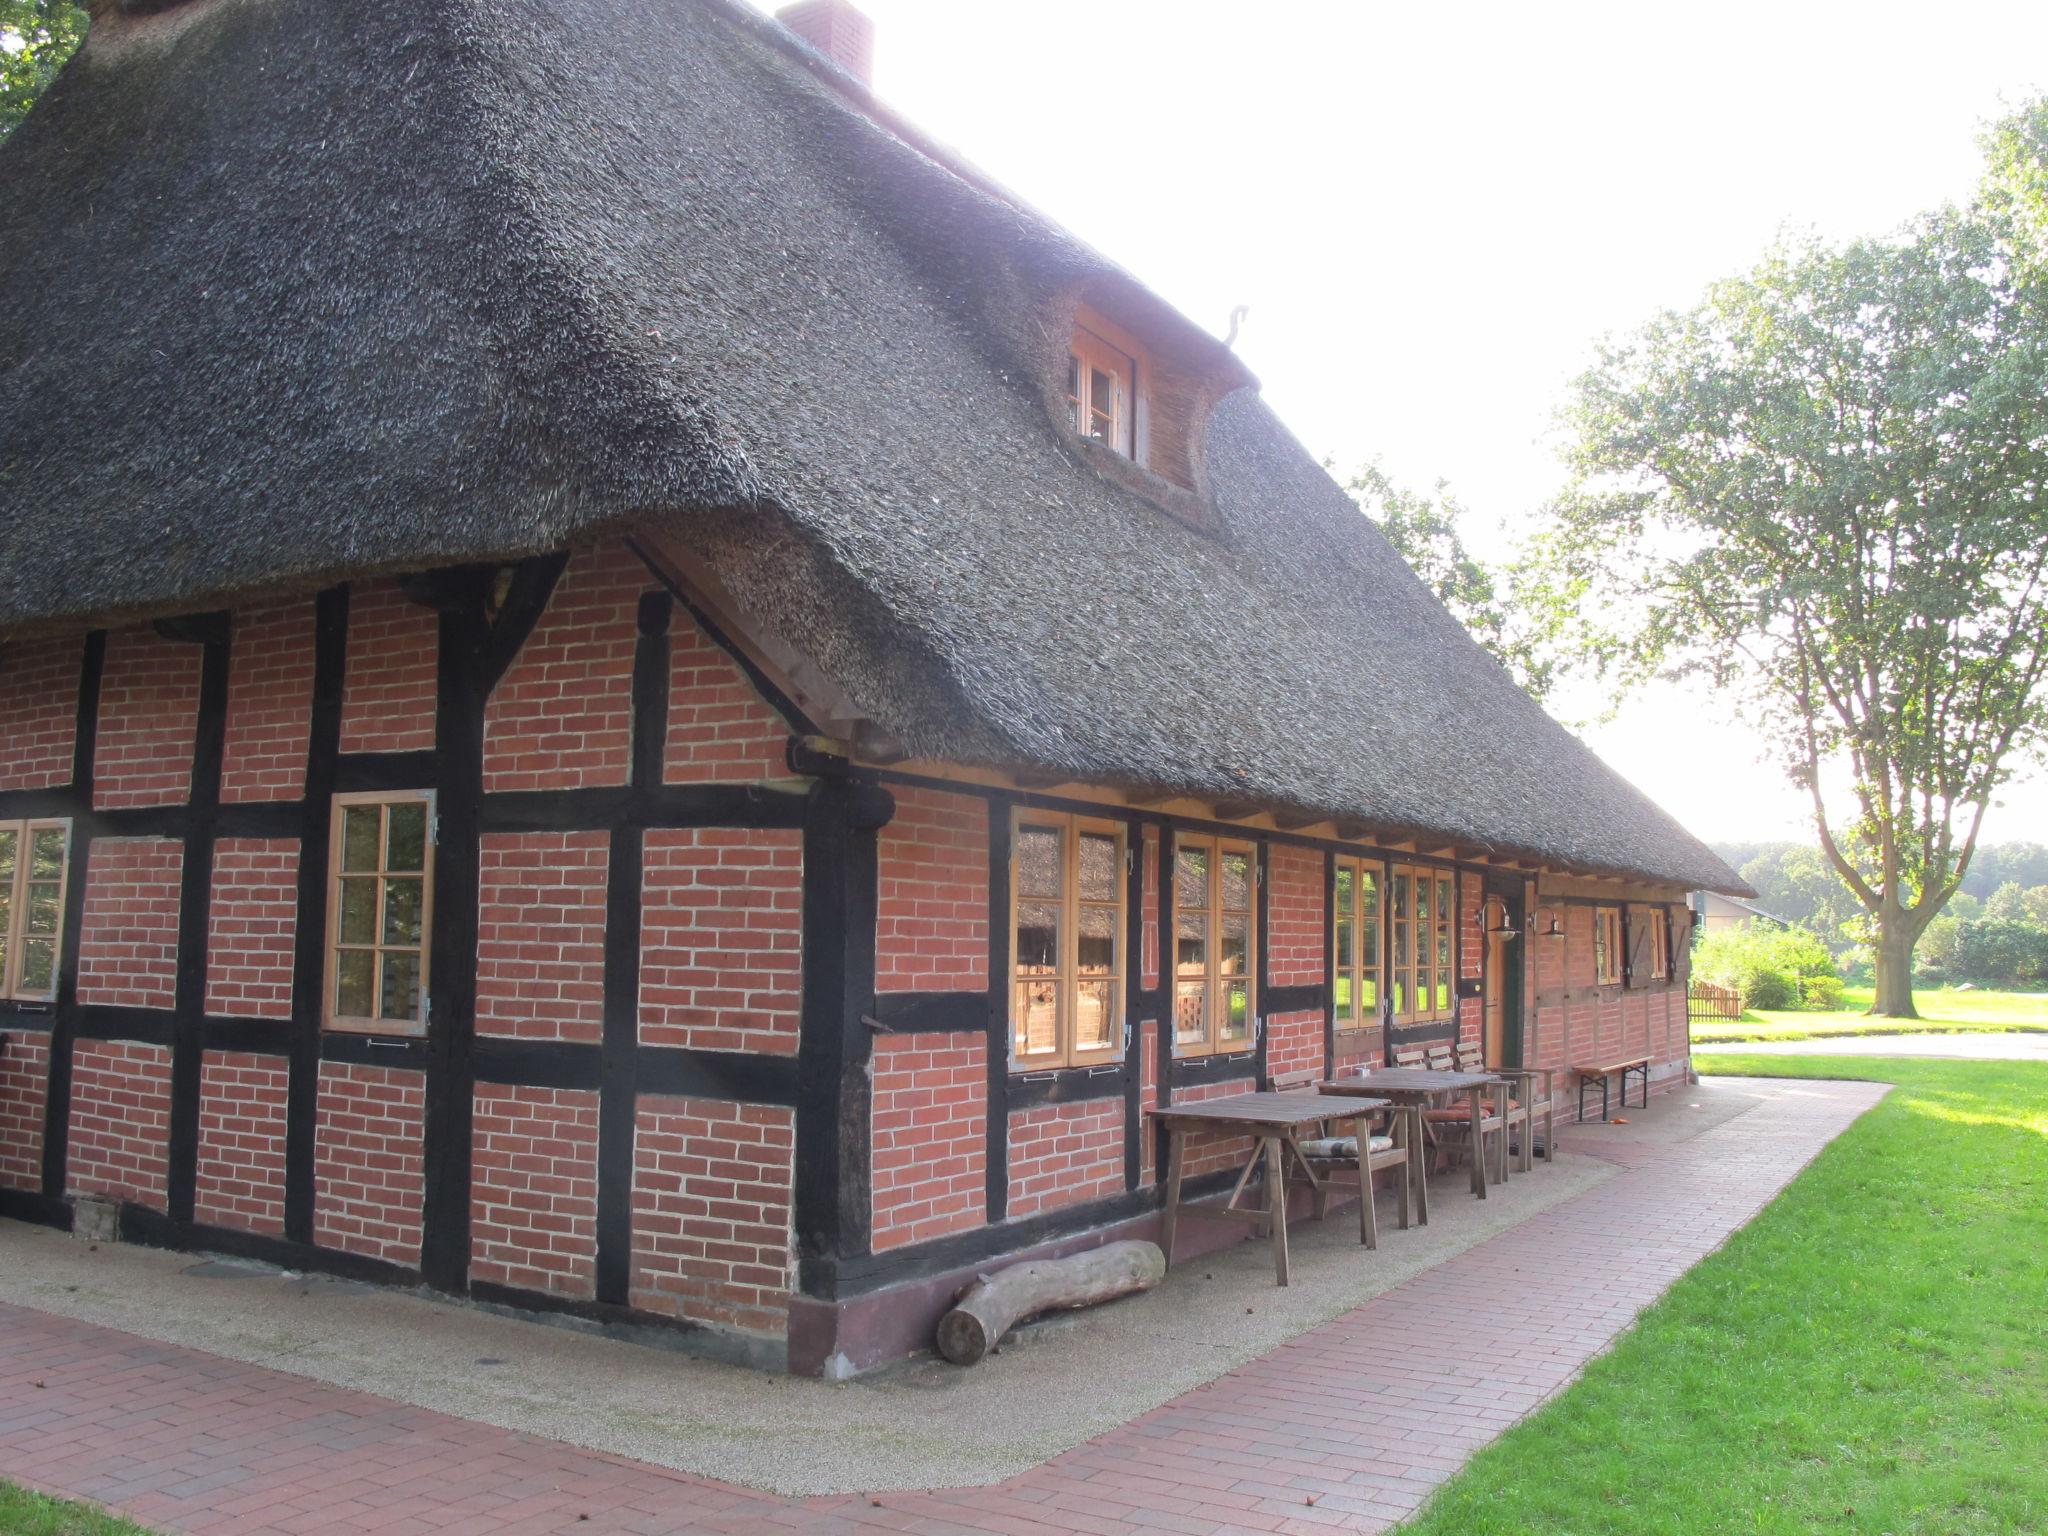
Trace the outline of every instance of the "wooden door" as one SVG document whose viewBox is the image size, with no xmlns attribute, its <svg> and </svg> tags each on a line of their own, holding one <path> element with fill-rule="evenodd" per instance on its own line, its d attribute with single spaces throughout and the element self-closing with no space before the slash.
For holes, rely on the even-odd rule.
<svg viewBox="0 0 2048 1536">
<path fill-rule="evenodd" d="M 1505 1065 L 1505 1000 L 1509 946 L 1508 936 L 1498 933 L 1488 933 L 1483 1004 L 1483 1034 L 1485 1061 L 1490 1066 Z"/>
</svg>

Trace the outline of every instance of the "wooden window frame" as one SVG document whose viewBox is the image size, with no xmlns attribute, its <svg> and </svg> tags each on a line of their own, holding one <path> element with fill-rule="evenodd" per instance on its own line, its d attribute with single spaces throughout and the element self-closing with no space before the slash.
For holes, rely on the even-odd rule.
<svg viewBox="0 0 2048 1536">
<path fill-rule="evenodd" d="M 1650 948 L 1650 962 L 1649 979 L 1655 981 L 1669 981 L 1671 973 L 1671 926 L 1669 910 L 1661 906 L 1651 909 L 1648 915 L 1648 932 Z"/>
<path fill-rule="evenodd" d="M 1259 891 L 1262 875 L 1256 843 L 1220 835 L 1178 833 L 1167 869 L 1167 950 L 1162 967 L 1168 991 L 1169 1034 L 1173 1056 L 1184 1058 L 1242 1054 L 1256 1049 L 1261 1033 L 1259 1018 Z M 1201 909 L 1210 922 L 1205 968 L 1200 980 L 1206 990 L 1204 1033 L 1200 1040 L 1181 1040 L 1179 1025 L 1180 985 L 1199 979 L 1181 974 L 1179 959 L 1180 894 L 1179 867 L 1182 852 L 1201 848 L 1211 854 L 1206 905 Z M 1224 916 L 1241 913 L 1246 917 L 1246 951 L 1243 976 L 1223 973 L 1220 933 Z M 1242 909 L 1222 905 L 1222 869 L 1225 855 L 1240 854 L 1247 860 L 1247 906 Z M 1246 1026 L 1243 1038 L 1224 1040 L 1221 1031 L 1228 1018 L 1227 985 L 1241 981 L 1246 989 Z"/>
<path fill-rule="evenodd" d="M 64 916 L 67 909 L 73 837 L 73 824 L 68 818 L 27 818 L 0 822 L 0 830 L 16 833 L 15 869 L 10 882 L 6 930 L 0 937 L 5 942 L 4 963 L 0 963 L 0 998 L 12 1002 L 43 1004 L 53 1002 L 65 956 Z M 35 832 L 60 829 L 64 836 L 57 895 L 57 925 L 52 941 L 51 983 L 47 990 L 23 988 L 20 980 L 21 956 L 26 935 L 28 887 L 32 884 L 32 846 Z"/>
<path fill-rule="evenodd" d="M 1457 913 L 1461 896 L 1458 872 L 1435 866 L 1393 864 L 1382 897 L 1387 913 L 1384 989 L 1393 1023 L 1405 1027 L 1456 1020 L 1458 1009 Z M 1427 951 L 1417 942 L 1424 925 L 1415 898 L 1417 890 L 1426 884 L 1430 893 L 1430 916 L 1427 921 Z M 1397 960 L 1403 930 L 1408 938 L 1409 961 L 1404 965 Z M 1400 917 L 1400 895 L 1405 891 L 1408 917 Z M 1417 1004 L 1418 995 L 1427 996 L 1427 1003 Z"/>
<path fill-rule="evenodd" d="M 1070 376 L 1064 394 L 1070 411 L 1069 424 L 1078 435 L 1135 462 L 1141 462 L 1139 451 L 1137 373 L 1137 355 L 1115 345 L 1084 319 L 1077 321 L 1070 341 L 1069 358 Z M 1112 440 L 1095 438 L 1089 428 L 1096 410 L 1092 394 L 1093 373 L 1098 370 L 1111 376 L 1117 381 L 1117 397 L 1107 415 L 1111 422 Z"/>
<path fill-rule="evenodd" d="M 351 792 L 334 795 L 331 806 L 326 928 L 323 938 L 322 1028 L 343 1033 L 425 1036 L 430 1018 L 432 936 L 433 932 L 437 827 L 435 791 L 429 790 Z M 411 951 L 412 945 L 385 945 L 381 938 L 385 882 L 395 873 L 409 878 L 415 871 L 388 871 L 389 806 L 423 804 L 427 821 L 423 855 L 419 957 L 419 1009 L 414 1020 L 401 1020 L 344 1014 L 339 1011 L 336 988 L 339 951 L 368 949 L 377 957 L 374 966 L 380 986 L 382 958 L 386 950 Z M 384 807 L 379 829 L 377 926 L 378 938 L 371 946 L 340 944 L 345 815 L 349 808 L 366 805 Z M 352 878 L 372 872 L 350 871 Z"/>
<path fill-rule="evenodd" d="M 1596 986 L 1620 985 L 1624 979 L 1625 957 L 1623 953 L 1624 939 L 1622 909 L 1617 906 L 1596 906 L 1594 910 L 1594 969 Z"/>
<path fill-rule="evenodd" d="M 1332 889 L 1332 967 L 1334 1027 L 1339 1034 L 1355 1034 L 1380 1026 L 1387 1001 L 1387 947 L 1385 929 L 1387 894 L 1387 867 L 1384 861 L 1363 856 L 1339 854 L 1334 868 L 1339 883 L 1347 872 L 1351 877 L 1352 902 L 1348 917 L 1339 911 L 1335 884 Z M 1369 919 L 1360 895 L 1367 877 L 1374 883 L 1373 909 Z M 1348 925 L 1351 935 L 1351 961 L 1343 963 L 1340 935 Z M 1348 1002 L 1337 1002 L 1338 983 L 1348 981 Z M 1373 983 L 1373 1000 L 1369 1006 L 1364 1001 L 1365 982 Z M 1365 958 L 1368 939 L 1375 958 L 1369 962 Z"/>
<path fill-rule="evenodd" d="M 1107 835 L 1115 840 L 1117 871 L 1127 876 L 1130 856 L 1129 829 L 1124 823 L 1109 819 L 1020 808 L 1012 813 L 1009 885 L 1009 1066 L 1014 1074 L 1116 1063 L 1125 1056 L 1126 998 L 1130 961 L 1128 905 L 1125 881 L 1120 878 L 1112 901 L 1084 901 L 1080 894 L 1080 842 L 1084 834 Z M 1023 977 L 1018 966 L 1019 873 L 1018 836 L 1027 828 L 1058 830 L 1061 837 L 1060 954 L 1053 977 Z M 1019 990 L 1032 979 L 1056 981 L 1061 999 L 1056 1022 L 1057 1050 L 1028 1056 L 1021 1051 Z M 1080 920 L 1083 907 L 1111 908 L 1115 916 L 1114 964 L 1110 976 L 1081 978 L 1079 966 Z M 1076 1041 L 1080 982 L 1084 980 L 1109 982 L 1109 1044 L 1084 1048 Z"/>
</svg>

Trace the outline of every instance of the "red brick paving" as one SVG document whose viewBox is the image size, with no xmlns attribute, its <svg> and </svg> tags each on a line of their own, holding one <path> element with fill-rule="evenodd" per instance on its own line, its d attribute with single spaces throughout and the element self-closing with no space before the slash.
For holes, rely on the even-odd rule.
<svg viewBox="0 0 2048 1536">
<path fill-rule="evenodd" d="M 211 1536 L 373 1533 L 377 1536 L 495 1536 L 907 1532 L 923 1535 L 1182 1532 L 1189 1536 L 1379 1530 L 1410 1513 L 1468 1454 L 1564 1386 L 1683 1271 L 1718 1245 L 1884 1090 L 1868 1084 L 1790 1084 L 1757 1108 L 1685 1142 L 1655 1142 L 1608 1130 L 1578 1146 L 1622 1165 L 1619 1174 L 1226 1375 L 1025 1474 L 988 1488 L 800 1499 L 773 1496 L 504 1430 L 22 1308 L 0 1305 L 0 1475 L 65 1496 L 100 1501 L 153 1528 Z"/>
</svg>

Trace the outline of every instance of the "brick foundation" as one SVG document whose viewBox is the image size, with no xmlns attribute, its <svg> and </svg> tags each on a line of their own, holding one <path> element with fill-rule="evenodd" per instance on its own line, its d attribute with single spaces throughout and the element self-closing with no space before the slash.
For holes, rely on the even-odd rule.
<svg viewBox="0 0 2048 1536">
<path fill-rule="evenodd" d="M 286 1107 L 289 1073 L 283 1058 L 245 1053 L 208 1053 L 203 1060 L 201 1083 L 200 1146 L 195 1187 L 195 1218 L 203 1224 L 280 1235 L 284 1227 Z"/>
</svg>

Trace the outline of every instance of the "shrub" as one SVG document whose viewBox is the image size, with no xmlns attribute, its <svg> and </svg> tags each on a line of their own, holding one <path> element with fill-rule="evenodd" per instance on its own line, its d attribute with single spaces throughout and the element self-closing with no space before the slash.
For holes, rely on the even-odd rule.
<svg viewBox="0 0 2048 1536">
<path fill-rule="evenodd" d="M 1946 986 L 1948 981 L 1948 974 L 1944 966 L 1917 966 L 1913 972 L 1912 980 L 1915 987 L 1938 988 Z"/>
<path fill-rule="evenodd" d="M 1985 918 L 1959 924 L 1950 973 L 1976 983 L 2004 987 L 2037 985 L 2048 978 L 2048 932 L 2019 921 Z"/>
<path fill-rule="evenodd" d="M 1835 976 L 1809 976 L 1802 980 L 1802 1007 L 1809 1011 L 1835 1011 L 1841 1008 L 1844 995 L 1844 980 Z"/>
<path fill-rule="evenodd" d="M 1776 1010 L 1839 1006 L 1841 981 L 1832 956 L 1819 936 L 1808 930 L 1750 924 L 1705 935 L 1694 953 L 1694 973 L 1699 979 L 1738 989 L 1749 1008 Z M 1834 1002 L 1812 1002 L 1806 985 L 1810 981 L 1832 982 Z"/>
</svg>

